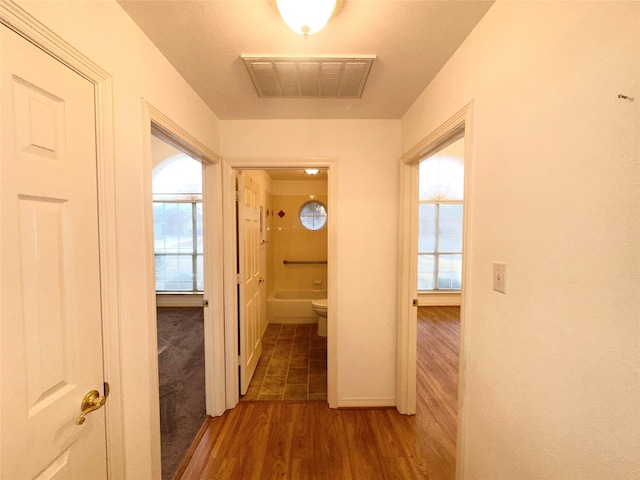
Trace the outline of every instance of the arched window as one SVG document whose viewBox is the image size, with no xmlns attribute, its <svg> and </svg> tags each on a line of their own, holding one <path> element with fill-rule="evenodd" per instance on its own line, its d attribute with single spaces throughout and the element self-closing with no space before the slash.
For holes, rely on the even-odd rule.
<svg viewBox="0 0 640 480">
<path fill-rule="evenodd" d="M 452 145 L 457 147 L 452 149 L 448 148 L 420 162 L 419 208 L 418 275 L 418 291 L 451 290 L 461 290 L 463 196 L 464 184 L 464 163 L 462 157 L 451 152 L 464 151 L 463 145 L 457 145 L 462 139 Z"/>
<path fill-rule="evenodd" d="M 202 222 L 202 164 L 183 153 L 168 158 L 153 169 L 153 181 L 154 240 L 156 275 L 156 292 L 201 292 L 203 288 L 203 245 Z"/>
</svg>

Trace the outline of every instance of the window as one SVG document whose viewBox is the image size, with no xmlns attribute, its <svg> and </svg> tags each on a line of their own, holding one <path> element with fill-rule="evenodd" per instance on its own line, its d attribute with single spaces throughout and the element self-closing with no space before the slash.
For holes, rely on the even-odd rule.
<svg viewBox="0 0 640 480">
<path fill-rule="evenodd" d="M 161 292 L 201 292 L 203 288 L 203 245 L 202 222 L 202 165 L 197 161 L 183 154 L 170 157 L 155 168 L 153 172 L 153 197 L 156 291 Z"/>
<path fill-rule="evenodd" d="M 418 269 L 418 291 L 453 290 L 461 290 L 462 254 L 462 236 L 464 165 L 460 157 L 448 153 L 460 140 L 441 152 L 430 157 L 420 163 L 419 214 Z"/>
<path fill-rule="evenodd" d="M 327 210 L 325 205 L 318 201 L 313 200 L 304 203 L 300 210 L 299 217 L 301 223 L 307 230 L 318 230 L 325 226 L 327 222 Z"/>
</svg>

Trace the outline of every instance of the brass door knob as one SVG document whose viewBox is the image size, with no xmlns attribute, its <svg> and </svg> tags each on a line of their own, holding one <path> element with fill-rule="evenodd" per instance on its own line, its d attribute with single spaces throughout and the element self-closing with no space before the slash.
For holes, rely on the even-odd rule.
<svg viewBox="0 0 640 480">
<path fill-rule="evenodd" d="M 76 422 L 77 425 L 81 425 L 85 423 L 86 415 L 92 412 L 101 408 L 106 402 L 106 400 L 109 395 L 110 391 L 108 383 L 104 383 L 105 394 L 102 398 L 97 390 L 92 390 L 86 394 L 81 403 L 81 413 Z"/>
</svg>

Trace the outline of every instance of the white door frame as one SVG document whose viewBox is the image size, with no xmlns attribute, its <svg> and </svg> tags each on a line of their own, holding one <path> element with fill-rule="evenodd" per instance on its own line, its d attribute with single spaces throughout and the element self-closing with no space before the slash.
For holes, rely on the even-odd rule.
<svg viewBox="0 0 640 480">
<path fill-rule="evenodd" d="M 338 363 L 337 352 L 337 278 L 337 238 L 336 231 L 338 208 L 337 209 L 338 163 L 337 158 L 314 158 L 242 159 L 222 158 L 222 166 L 223 198 L 222 203 L 224 228 L 223 232 L 224 268 L 225 344 L 218 347 L 225 347 L 226 367 L 226 409 L 233 409 L 239 402 L 238 364 L 238 306 L 236 282 L 236 261 L 237 257 L 236 238 L 236 211 L 234 170 L 244 170 L 327 168 L 328 172 L 328 285 L 328 302 L 332 306 L 329 310 L 327 319 L 328 361 L 327 375 L 328 401 L 330 408 L 337 408 L 337 367 Z"/>
<path fill-rule="evenodd" d="M 460 329 L 461 333 L 459 365 L 457 445 L 457 477 L 461 478 L 462 458 L 464 446 L 464 440 L 461 426 L 464 420 L 462 415 L 465 396 L 466 378 L 466 358 L 465 313 L 469 295 L 469 289 L 465 288 L 470 254 L 471 196 L 471 187 L 473 140 L 472 128 L 473 110 L 472 101 L 402 156 L 401 171 L 400 261 L 398 329 L 397 388 L 397 407 L 399 412 L 405 414 L 416 414 L 416 383 L 417 339 L 416 307 L 412 305 L 412 300 L 417 298 L 418 207 L 419 167 L 420 160 L 464 136 L 465 140 L 465 158 L 463 228 L 462 288 Z"/>
<path fill-rule="evenodd" d="M 160 420 L 157 333 L 154 244 L 154 230 L 152 200 L 152 177 L 153 165 L 151 139 L 152 134 L 175 147 L 203 164 L 203 217 L 204 243 L 204 277 L 205 289 L 203 300 L 208 302 L 209 306 L 204 309 L 204 346 L 206 415 L 219 416 L 224 412 L 224 355 L 215 342 L 224 337 L 222 281 L 221 217 L 218 207 L 221 201 L 220 160 L 219 156 L 148 102 L 142 98 L 144 153 L 143 157 L 144 197 L 148 199 L 148 204 L 145 210 L 145 224 L 147 247 L 146 267 L 148 291 L 146 292 L 148 311 L 152 313 L 148 318 L 148 329 L 151 333 L 149 340 L 149 378 L 151 383 L 149 403 L 151 407 L 150 415 L 153 449 L 157 451 L 152 456 L 154 462 L 159 464 Z"/>
<path fill-rule="evenodd" d="M 110 75 L 13 2 L 2 0 L 0 4 L 0 22 L 93 84 L 95 96 L 96 141 L 99 247 L 103 344 L 104 378 L 109 383 L 111 392 L 106 410 L 107 463 L 110 478 L 125 478 L 124 461 L 124 425 L 120 354 L 120 331 L 119 322 L 115 214 L 115 168 L 113 140 L 112 81 Z"/>
</svg>

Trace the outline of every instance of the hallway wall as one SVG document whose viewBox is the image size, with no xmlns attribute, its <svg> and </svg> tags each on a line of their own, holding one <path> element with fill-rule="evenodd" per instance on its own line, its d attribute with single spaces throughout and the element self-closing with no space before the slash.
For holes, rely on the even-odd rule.
<svg viewBox="0 0 640 480">
<path fill-rule="evenodd" d="M 640 78 L 640 4 L 636 2 L 497 2 L 402 119 L 403 152 L 411 148 L 470 101 L 474 104 L 467 173 L 471 182 L 469 251 L 462 346 L 466 376 L 461 415 L 463 425 L 459 479 L 631 479 L 640 475 L 640 321 L 640 192 L 639 188 Z M 492 291 L 492 267 L 495 261 L 507 263 L 507 295 Z M 633 102 L 616 98 L 621 93 L 636 98 Z"/>
<path fill-rule="evenodd" d="M 217 118 L 115 1 L 30 1 L 17 1 L 20 6 L 109 73 L 113 79 L 113 111 L 115 174 L 117 187 L 116 208 L 119 325 L 121 338 L 122 392 L 113 391 L 111 402 L 118 398 L 125 405 L 124 434 L 126 453 L 124 460 L 127 478 L 160 478 L 160 443 L 152 441 L 152 435 L 159 431 L 159 423 L 154 417 L 158 413 L 157 395 L 150 392 L 153 383 L 149 376 L 152 346 L 157 340 L 152 325 L 156 313 L 147 293 L 154 290 L 147 273 L 153 266 L 146 260 L 152 258 L 151 246 L 152 230 L 147 231 L 145 224 L 145 210 L 151 208 L 151 199 L 145 196 L 144 182 L 151 180 L 144 175 L 143 142 L 151 132 L 142 122 L 142 99 L 146 100 L 215 152 L 219 150 L 219 122 Z"/>
<path fill-rule="evenodd" d="M 338 403 L 373 402 L 395 405 L 396 373 L 395 369 L 396 347 L 397 244 L 399 182 L 400 120 L 256 120 L 252 121 L 221 121 L 221 156 L 228 158 L 311 158 L 326 157 L 337 158 L 338 188 L 336 203 L 338 211 L 331 211 L 329 215 L 337 216 L 336 241 L 339 266 L 336 279 L 338 291 L 337 311 L 338 331 Z"/>
</svg>

